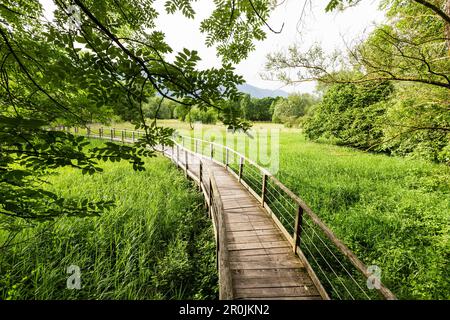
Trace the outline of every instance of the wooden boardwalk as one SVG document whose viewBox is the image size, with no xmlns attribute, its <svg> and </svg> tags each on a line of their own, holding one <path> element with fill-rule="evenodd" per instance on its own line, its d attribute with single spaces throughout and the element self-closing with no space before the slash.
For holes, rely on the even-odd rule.
<svg viewBox="0 0 450 320">
<path fill-rule="evenodd" d="M 223 206 L 223 216 L 228 254 L 228 265 L 231 275 L 232 299 L 323 299 L 308 273 L 304 263 L 292 250 L 292 246 L 287 240 L 267 212 L 249 191 L 232 175 L 222 166 L 204 157 L 179 149 L 178 154 L 170 148 L 166 148 L 164 154 L 171 159 L 179 159 L 179 165 L 184 166 L 187 174 L 194 178 L 199 178 L 200 172 L 200 158 L 203 165 L 203 178 L 210 172 L 214 176 Z"/>
</svg>

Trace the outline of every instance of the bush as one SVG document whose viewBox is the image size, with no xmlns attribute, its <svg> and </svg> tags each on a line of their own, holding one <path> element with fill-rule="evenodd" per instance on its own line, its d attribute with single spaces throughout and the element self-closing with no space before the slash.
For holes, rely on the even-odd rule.
<svg viewBox="0 0 450 320">
<path fill-rule="evenodd" d="M 193 107 L 187 114 L 185 118 L 185 121 L 192 122 L 200 122 L 204 124 L 214 124 L 217 122 L 218 118 L 217 112 L 213 109 L 211 109 L 211 108 L 206 111 L 198 109 L 199 108 Z"/>
<path fill-rule="evenodd" d="M 383 131 L 385 136 L 385 147 L 391 151 L 395 155 L 407 156 L 415 158 L 421 158 L 433 161 L 450 163 L 450 114 L 449 110 L 450 106 L 450 96 L 446 89 L 431 89 L 428 87 L 417 85 L 405 85 L 399 87 L 395 97 L 388 102 L 388 109 Z M 430 101 L 429 96 L 432 96 L 434 101 Z"/>
<path fill-rule="evenodd" d="M 383 135 L 382 126 L 383 117 L 386 111 L 383 102 L 387 100 L 393 91 L 393 87 L 388 81 L 383 83 L 359 85 L 349 84 L 340 84 L 334 85 L 328 89 L 323 98 L 322 102 L 312 109 L 305 121 L 304 129 L 308 138 L 315 140 L 322 138 L 331 140 L 338 144 L 351 146 L 363 149 L 377 147 L 378 151 L 381 143 Z"/>
</svg>

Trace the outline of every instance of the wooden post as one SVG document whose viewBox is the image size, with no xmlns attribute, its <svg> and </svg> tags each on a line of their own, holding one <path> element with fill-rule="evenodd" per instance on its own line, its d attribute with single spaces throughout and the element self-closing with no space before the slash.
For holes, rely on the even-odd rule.
<svg viewBox="0 0 450 320">
<path fill-rule="evenodd" d="M 125 134 L 124 130 L 121 130 L 121 140 L 123 144 L 125 139 Z"/>
<path fill-rule="evenodd" d="M 212 216 L 212 211 L 213 193 L 213 189 L 212 184 L 211 177 L 209 177 L 209 212 L 208 210 L 209 218 L 213 217 Z"/>
<path fill-rule="evenodd" d="M 303 213 L 303 209 L 299 204 L 296 216 L 294 229 L 293 240 L 293 250 L 295 254 L 297 251 L 297 247 L 300 243 L 301 233 L 302 225 Z"/>
<path fill-rule="evenodd" d="M 195 153 L 198 153 L 198 140 L 195 140 Z"/>
<path fill-rule="evenodd" d="M 110 137 L 111 141 L 113 141 L 114 137 L 113 129 L 110 129 Z"/>
<path fill-rule="evenodd" d="M 239 182 L 241 181 L 243 172 L 244 161 L 242 157 L 240 157 L 239 170 Z"/>
<path fill-rule="evenodd" d="M 135 140 L 135 131 L 132 131 L 132 142 L 136 141 Z"/>
<path fill-rule="evenodd" d="M 99 131 L 99 138 L 102 138 L 102 129 L 100 126 Z"/>
<path fill-rule="evenodd" d="M 186 150 L 187 149 L 184 149 L 185 167 L 185 172 L 187 178 L 188 175 L 188 154 Z"/>
<path fill-rule="evenodd" d="M 88 125 L 87 130 L 87 137 L 91 136 L 90 135 L 91 129 Z"/>
<path fill-rule="evenodd" d="M 177 165 L 179 161 L 179 148 L 178 144 L 176 149 L 177 149 L 176 155 L 177 153 Z"/>
<path fill-rule="evenodd" d="M 213 159 L 214 153 L 213 145 L 214 144 L 210 143 L 210 155 L 211 161 Z"/>
<path fill-rule="evenodd" d="M 265 174 L 263 174 L 262 183 L 261 199 L 261 203 L 264 208 L 264 206 L 266 195 L 266 189 L 267 179 L 267 175 Z"/>
<path fill-rule="evenodd" d="M 200 190 L 201 192 L 202 177 L 202 171 L 203 169 L 201 160 L 200 159 L 199 166 L 199 176 L 200 186 Z"/>
<path fill-rule="evenodd" d="M 116 135 L 115 134 L 115 128 L 113 128 L 112 131 L 112 139 L 114 140 Z"/>
<path fill-rule="evenodd" d="M 229 150 L 226 146 L 225 148 L 226 152 L 225 159 L 225 166 L 226 170 L 228 170 L 229 162 Z"/>
</svg>

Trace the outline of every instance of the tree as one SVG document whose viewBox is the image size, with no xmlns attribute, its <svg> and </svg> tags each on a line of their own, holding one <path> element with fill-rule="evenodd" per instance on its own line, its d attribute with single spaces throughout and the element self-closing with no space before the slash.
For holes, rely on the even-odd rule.
<svg viewBox="0 0 450 320">
<path fill-rule="evenodd" d="M 312 95 L 306 93 L 304 94 L 292 94 L 285 98 L 281 98 L 275 101 L 273 107 L 273 112 L 272 121 L 282 123 L 286 123 L 294 121 L 300 117 L 303 117 L 308 111 L 311 106 L 318 102 Z"/>
<path fill-rule="evenodd" d="M 390 96 L 393 90 L 393 86 L 388 82 L 375 84 L 369 83 L 356 85 L 354 84 L 336 84 L 330 87 L 325 94 L 321 103 L 316 106 L 310 116 L 306 120 L 304 125 L 305 133 L 310 139 L 315 140 L 322 138 L 328 139 L 335 143 L 363 149 L 373 148 L 375 146 L 380 147 L 383 137 L 383 128 L 382 126 L 386 110 L 383 104 Z"/>
<path fill-rule="evenodd" d="M 240 107 L 242 111 L 242 115 L 246 120 L 255 121 L 270 121 L 272 116 L 271 106 L 275 98 L 270 97 L 260 98 L 251 98 L 250 94 L 245 94 L 240 101 Z"/>
<path fill-rule="evenodd" d="M 316 80 L 328 83 L 361 83 L 365 82 L 390 80 L 398 82 L 415 82 L 450 89 L 450 32 L 450 0 L 429 1 L 417 0 L 412 1 L 400 0 L 384 0 L 381 7 L 387 10 L 387 23 L 376 28 L 368 39 L 352 47 L 348 47 L 348 53 L 337 52 L 327 56 L 319 46 L 313 46 L 306 52 L 302 52 L 297 45 L 292 46 L 287 53 L 279 52 L 269 56 L 267 67 L 270 76 L 275 76 L 289 83 Z M 328 9 L 333 10 L 345 4 L 353 5 L 360 1 L 340 1 L 336 0 L 330 2 Z M 290 78 L 287 74 L 286 69 L 297 69 L 297 78 Z"/>
<path fill-rule="evenodd" d="M 174 118 L 174 111 L 177 105 L 175 102 L 156 96 L 155 97 L 149 98 L 147 102 L 143 104 L 143 110 L 145 118 L 154 119 L 170 119 Z"/>
<path fill-rule="evenodd" d="M 277 77 L 289 83 L 316 80 L 327 88 L 336 84 L 375 84 L 385 81 L 391 81 L 398 92 L 392 101 L 387 101 L 384 107 L 388 116 L 382 129 L 385 139 L 382 143 L 389 151 L 399 154 L 419 154 L 428 159 L 448 162 L 448 141 L 450 134 L 448 116 L 450 108 L 450 0 L 445 0 L 383 0 L 380 7 L 386 10 L 387 23 L 377 26 L 367 39 L 353 45 L 347 45 L 347 52 L 336 52 L 332 54 L 325 54 L 321 47 L 316 45 L 303 52 L 295 44 L 286 53 L 280 52 L 270 55 L 267 65 L 268 77 Z M 329 2 L 328 10 L 344 10 L 346 6 L 356 5 L 361 1 L 345 0 L 334 0 Z M 296 77 L 289 78 L 287 70 L 296 71 Z"/>
<path fill-rule="evenodd" d="M 144 170 L 142 156 L 154 156 L 154 151 L 148 148 L 160 143 L 170 144 L 171 129 L 147 124 L 142 106 L 156 94 L 187 108 L 196 106 L 201 110 L 212 108 L 218 110 L 225 125 L 234 128 L 248 128 L 248 124 L 225 104 L 226 100 L 240 98 L 236 85 L 243 82 L 242 78 L 234 73 L 232 62 L 238 62 L 253 49 L 253 41 L 264 39 L 265 20 L 271 9 L 268 1 L 257 0 L 216 2 L 212 15 L 201 23 L 200 31 L 207 35 L 207 45 L 216 45 L 223 62 L 222 67 L 200 70 L 197 66 L 200 57 L 195 50 L 184 49 L 169 60 L 166 56 L 173 51 L 164 40 L 163 26 L 155 25 L 157 13 L 152 0 L 127 1 L 123 0 L 56 0 L 55 20 L 50 22 L 44 18 L 42 6 L 38 0 L 5 0 L 0 3 L 0 161 L 0 213 L 4 216 L 26 219 L 52 219 L 62 214 L 83 215 L 97 214 L 111 203 L 63 199 L 41 187 L 41 180 L 48 172 L 64 166 L 70 166 L 91 174 L 101 171 L 97 160 L 128 160 L 136 170 Z M 109 142 L 102 148 L 88 149 L 86 139 L 50 129 L 58 124 L 85 127 L 91 120 L 103 121 L 112 114 L 119 115 L 145 131 L 144 138 L 134 146 L 119 146 Z M 167 0 L 165 7 L 168 13 L 180 12 L 188 18 L 195 16 L 191 0 Z"/>
</svg>

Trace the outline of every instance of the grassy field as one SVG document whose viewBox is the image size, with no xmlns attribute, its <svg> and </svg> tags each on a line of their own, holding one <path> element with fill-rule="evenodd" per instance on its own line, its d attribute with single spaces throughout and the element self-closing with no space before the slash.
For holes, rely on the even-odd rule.
<svg viewBox="0 0 450 320">
<path fill-rule="evenodd" d="M 159 157 L 146 160 L 146 172 L 134 172 L 128 163 L 103 163 L 104 173 L 85 177 L 78 171 L 71 169 L 60 170 L 59 175 L 49 177 L 50 188 L 67 197 L 84 197 L 95 200 L 102 199 L 115 199 L 116 207 L 97 218 L 62 218 L 54 222 L 48 222 L 22 232 L 15 241 L 15 245 L 0 249 L 0 299 L 204 299 L 217 298 L 218 291 L 215 258 L 215 246 L 211 223 L 205 216 L 202 196 L 166 158 Z M 81 268 L 81 290 L 70 290 L 65 287 L 69 275 L 66 270 L 72 264 Z M 7 235 L 4 231 L 0 239 Z"/>
<path fill-rule="evenodd" d="M 346 148 L 308 142 L 302 135 L 285 133 L 280 140 L 280 170 L 278 174 L 279 179 L 297 194 L 301 196 L 310 206 L 367 265 L 377 265 L 381 267 L 383 280 L 398 297 L 404 299 L 450 299 L 450 293 L 450 168 L 444 165 L 438 165 L 421 161 L 370 154 Z"/>
<path fill-rule="evenodd" d="M 400 299 L 450 299 L 450 168 L 442 164 L 435 164 L 423 161 L 368 153 L 348 148 L 307 141 L 299 129 L 288 129 L 272 124 L 256 123 L 253 129 L 279 129 L 279 171 L 275 173 L 281 181 L 302 198 L 367 265 L 376 265 L 381 268 L 383 281 Z M 186 124 L 173 121 L 162 121 L 161 124 L 171 126 L 183 133 L 189 133 Z M 220 133 L 225 130 L 220 126 L 203 126 L 204 133 L 213 130 Z M 252 159 L 257 160 L 256 154 L 249 154 Z M 240 137 L 249 140 L 242 133 Z M 206 139 L 212 135 L 206 134 Z"/>
<path fill-rule="evenodd" d="M 198 214 L 201 197 L 192 190 L 183 177 L 163 159 L 153 159 L 148 162 L 149 169 L 143 174 L 134 173 L 124 164 L 119 166 L 107 164 L 107 172 L 90 180 L 71 170 L 63 171 L 64 176 L 55 177 L 53 187 L 68 194 L 79 195 L 117 197 L 119 207 L 96 221 L 62 221 L 34 240 L 20 246 L 3 259 L 0 268 L 12 270 L 11 279 L 4 276 L 2 281 L 10 287 L 17 285 L 11 294 L 25 297 L 66 298 L 86 297 L 105 298 L 137 298 L 212 297 L 216 291 L 216 275 L 211 276 L 214 246 L 208 223 Z M 376 265 L 381 268 L 383 281 L 400 299 L 450 299 L 450 167 L 417 160 L 367 153 L 348 148 L 307 141 L 299 129 L 287 129 L 275 124 L 257 123 L 253 129 L 279 129 L 279 169 L 275 174 L 281 181 L 302 198 L 367 265 Z M 67 276 L 60 266 L 60 262 L 88 264 L 85 275 L 87 290 L 78 292 L 60 289 L 55 290 L 54 281 L 63 288 Z M 158 123 L 172 127 L 185 134 L 192 133 L 188 124 L 170 120 Z M 225 131 L 223 127 L 206 125 L 202 129 L 204 138 L 214 138 L 214 132 L 219 136 Z M 196 233 L 202 234 L 194 246 L 184 240 Z M 133 129 L 131 124 L 113 124 L 116 129 Z M 70 186 L 82 184 L 84 189 L 74 189 Z M 186 279 L 176 280 L 179 274 L 186 274 Z M 246 139 L 251 143 L 247 136 L 239 134 L 237 139 Z M 193 286 L 185 286 L 192 279 L 196 279 Z M 199 256 L 200 249 L 210 254 Z M 22 275 L 34 275 L 22 281 Z M 257 161 L 257 154 L 248 155 Z M 48 275 L 42 270 L 52 270 Z M 46 244 L 50 238 L 53 244 Z"/>
</svg>

